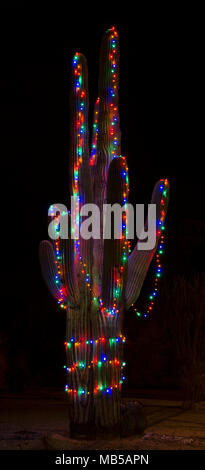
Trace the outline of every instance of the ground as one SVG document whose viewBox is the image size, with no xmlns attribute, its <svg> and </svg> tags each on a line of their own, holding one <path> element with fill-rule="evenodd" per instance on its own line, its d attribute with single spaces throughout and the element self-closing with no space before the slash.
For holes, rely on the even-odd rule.
<svg viewBox="0 0 205 470">
<path fill-rule="evenodd" d="M 21 395 L 0 394 L 0 449 L 10 450 L 11 449 L 49 449 L 60 450 L 83 449 L 99 449 L 150 450 L 155 449 L 159 450 L 166 449 L 198 449 L 205 450 L 205 402 L 199 404 L 198 409 L 183 409 L 181 401 L 144 398 L 137 398 L 144 405 L 146 414 L 148 419 L 148 425 L 143 436 L 134 436 L 130 438 L 116 439 L 108 441 L 99 440 L 97 441 L 79 441 L 67 438 L 69 429 L 68 406 L 64 395 L 58 392 L 49 393 L 45 391 L 39 394 L 33 393 L 29 393 Z"/>
</svg>

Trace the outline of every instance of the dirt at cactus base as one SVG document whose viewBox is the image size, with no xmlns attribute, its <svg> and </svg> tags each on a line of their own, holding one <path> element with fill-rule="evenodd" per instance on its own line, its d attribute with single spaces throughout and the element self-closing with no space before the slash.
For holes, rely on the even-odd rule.
<svg viewBox="0 0 205 470">
<path fill-rule="evenodd" d="M 15 449 L 50 449 L 59 450 L 88 449 L 107 450 L 111 449 L 120 450 L 140 449 L 141 450 L 186 449 L 205 450 L 205 402 L 200 403 L 196 409 L 183 409 L 181 401 L 143 398 L 137 397 L 137 400 L 144 405 L 148 421 L 148 426 L 143 436 L 133 436 L 128 438 L 107 440 L 81 441 L 69 438 L 69 426 L 68 405 L 64 395 L 58 392 L 44 392 L 39 394 L 31 393 L 19 395 L 0 394 L 0 449 L 10 450 Z"/>
</svg>

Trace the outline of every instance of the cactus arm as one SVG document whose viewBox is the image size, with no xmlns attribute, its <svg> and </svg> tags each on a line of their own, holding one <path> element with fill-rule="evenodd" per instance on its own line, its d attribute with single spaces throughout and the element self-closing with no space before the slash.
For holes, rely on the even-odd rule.
<svg viewBox="0 0 205 470">
<path fill-rule="evenodd" d="M 88 105 L 89 101 L 88 92 L 88 80 L 87 61 L 83 54 L 76 52 L 73 59 L 72 91 L 71 100 L 72 105 L 71 112 L 71 143 L 72 141 L 71 150 L 72 169 L 71 180 L 71 192 L 75 194 L 75 189 L 78 185 L 78 192 L 84 195 L 85 187 L 82 175 L 89 161 L 89 146 L 88 123 Z"/>
<path fill-rule="evenodd" d="M 62 286 L 62 284 L 56 282 L 56 278 L 58 274 L 55 256 L 52 244 L 49 241 L 45 240 L 40 243 L 39 250 L 39 256 L 41 269 L 43 277 L 50 292 L 53 297 L 58 301 L 60 300 L 61 296 L 61 294 L 60 290 Z"/>
<path fill-rule="evenodd" d="M 126 308 L 128 309 L 138 298 L 144 281 L 151 262 L 156 251 L 160 237 L 161 231 L 160 226 L 158 226 L 157 230 L 155 247 L 151 250 L 138 250 L 138 243 L 135 247 L 128 259 L 128 267 L 127 280 L 125 292 L 126 302 Z M 156 205 L 156 217 L 158 222 L 161 218 L 165 219 L 167 211 L 169 199 L 169 185 L 166 179 L 165 181 L 166 183 L 165 187 L 166 193 L 166 197 L 162 195 L 162 190 L 160 189 L 163 185 L 163 180 L 161 180 L 156 183 L 152 195 L 151 203 Z M 145 225 L 145 231 L 147 228 L 147 219 Z"/>
<path fill-rule="evenodd" d="M 62 255 L 62 280 L 66 290 L 66 292 L 72 306 L 76 306 L 79 305 L 80 299 L 79 285 L 78 283 L 77 272 L 74 267 L 74 246 L 73 248 L 74 241 L 71 239 L 61 239 Z"/>
<path fill-rule="evenodd" d="M 114 27 L 107 31 L 104 35 L 101 46 L 99 80 L 99 95 L 100 99 L 99 108 L 99 132 L 98 159 L 104 164 L 106 172 L 108 171 L 108 167 L 111 161 L 115 156 L 119 156 L 121 152 L 120 147 L 120 137 L 121 139 L 119 120 L 118 100 L 119 80 L 119 40 L 118 35 Z"/>
<path fill-rule="evenodd" d="M 88 80 L 87 61 L 83 54 L 78 54 L 77 64 L 74 65 L 73 82 L 73 97 L 72 101 L 73 105 L 73 119 L 71 119 L 71 123 L 73 130 L 73 143 L 72 147 L 73 151 L 72 158 L 73 163 L 72 186 L 72 191 L 74 195 L 77 191 L 80 196 L 80 204 L 92 203 L 92 194 L 89 155 L 89 140 L 88 117 L 89 106 L 88 85 Z M 76 70 L 79 74 L 76 79 Z"/>
</svg>

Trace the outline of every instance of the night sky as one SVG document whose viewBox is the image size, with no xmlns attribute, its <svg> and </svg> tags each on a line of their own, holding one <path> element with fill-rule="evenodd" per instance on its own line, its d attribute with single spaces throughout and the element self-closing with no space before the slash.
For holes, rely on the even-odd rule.
<svg viewBox="0 0 205 470">
<path fill-rule="evenodd" d="M 202 135 L 201 104 L 202 67 L 201 32 L 193 30 L 193 26 L 184 13 L 166 13 L 161 21 L 157 11 L 144 13 L 128 11 L 120 16 L 114 15 L 105 10 L 103 20 L 100 13 L 88 8 L 78 16 L 78 5 L 73 11 L 54 10 L 42 11 L 38 7 L 34 11 L 21 8 L 1 10 L 1 73 L 0 77 L 1 103 L 1 166 L 2 208 L 1 212 L 2 234 L 1 269 L 4 283 L 1 293 L 1 326 L 13 342 L 19 336 L 20 351 L 36 350 L 37 359 L 34 365 L 37 369 L 38 358 L 46 362 L 48 359 L 42 345 L 50 335 L 55 344 L 49 358 L 55 361 L 56 371 L 59 366 L 59 358 L 55 356 L 56 347 L 62 343 L 62 356 L 65 325 L 62 312 L 57 311 L 56 302 L 51 298 L 41 277 L 38 258 L 38 247 L 41 240 L 47 237 L 47 209 L 53 201 L 68 204 L 69 124 L 69 101 L 72 54 L 77 50 L 83 52 L 88 58 L 91 119 L 97 92 L 99 47 L 103 32 L 114 24 L 120 35 L 121 66 L 120 77 L 120 112 L 122 139 L 122 154 L 127 156 L 130 177 L 131 201 L 137 203 L 149 202 L 154 184 L 159 178 L 168 177 L 171 187 L 171 197 L 167 222 L 168 228 L 167 267 L 168 275 L 173 276 L 176 271 L 188 276 L 190 272 L 204 271 L 204 253 L 205 243 L 203 149 L 199 144 Z"/>
</svg>

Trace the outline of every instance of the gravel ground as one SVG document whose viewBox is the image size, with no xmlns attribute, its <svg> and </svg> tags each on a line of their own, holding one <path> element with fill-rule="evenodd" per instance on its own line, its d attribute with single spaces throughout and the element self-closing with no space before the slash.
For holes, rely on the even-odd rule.
<svg viewBox="0 0 205 470">
<path fill-rule="evenodd" d="M 69 426 L 68 405 L 64 394 L 55 393 L 51 395 L 45 392 L 36 398 L 34 394 L 25 394 L 21 396 L 7 395 L 0 395 L 0 449 L 4 450 L 19 449 L 46 449 L 63 450 L 92 449 L 107 450 L 111 449 L 116 450 L 120 449 L 129 450 L 150 450 L 155 449 L 159 450 L 168 449 L 188 449 L 205 450 L 205 402 L 201 403 L 197 410 L 183 410 L 182 402 L 152 399 L 137 399 L 144 405 L 148 420 L 148 426 L 143 436 L 136 436 L 121 439 L 86 441 L 80 441 L 68 438 L 69 430 Z"/>
</svg>

